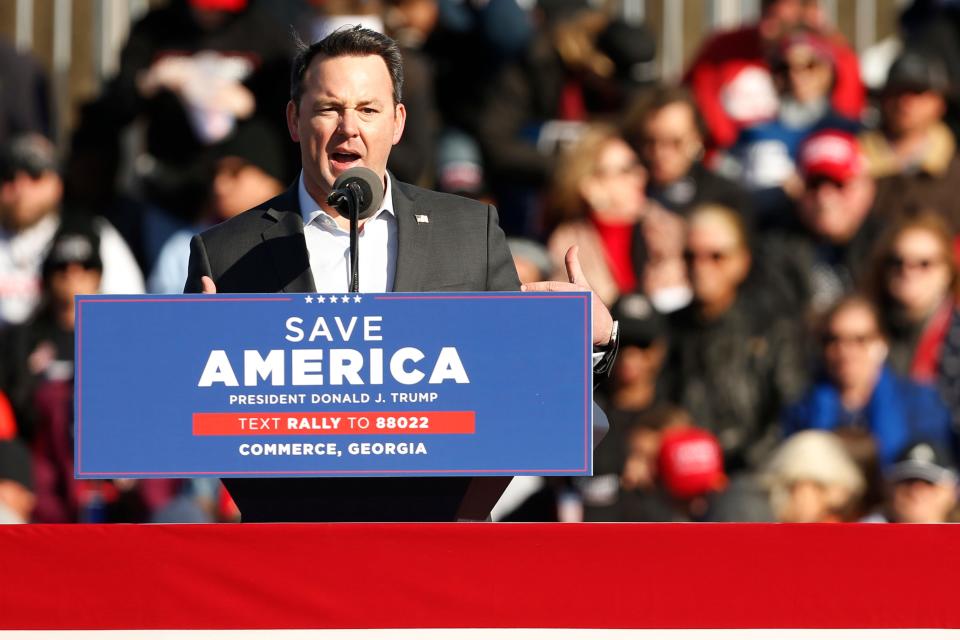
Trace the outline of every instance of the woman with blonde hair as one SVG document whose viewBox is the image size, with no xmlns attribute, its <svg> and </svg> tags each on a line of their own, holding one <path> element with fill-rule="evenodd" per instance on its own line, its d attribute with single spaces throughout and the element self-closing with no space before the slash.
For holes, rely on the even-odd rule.
<svg viewBox="0 0 960 640">
<path fill-rule="evenodd" d="M 560 159 L 548 198 L 548 222 L 555 227 L 548 240 L 548 247 L 554 260 L 558 277 L 564 276 L 564 256 L 570 245 L 579 244 L 581 262 L 585 275 L 603 301 L 609 306 L 622 294 L 637 291 L 647 293 L 659 311 L 668 311 L 683 305 L 689 297 L 682 261 L 682 220 L 644 196 L 647 176 L 635 153 L 615 128 L 605 125 L 593 125 Z"/>
<path fill-rule="evenodd" d="M 762 475 L 763 483 L 769 491 L 770 504 L 776 521 L 791 523 L 817 523 L 850 521 L 855 519 L 857 504 L 866 487 L 866 482 L 860 470 L 846 450 L 838 435 L 822 431 L 803 431 L 789 438 L 775 450 Z"/>
</svg>

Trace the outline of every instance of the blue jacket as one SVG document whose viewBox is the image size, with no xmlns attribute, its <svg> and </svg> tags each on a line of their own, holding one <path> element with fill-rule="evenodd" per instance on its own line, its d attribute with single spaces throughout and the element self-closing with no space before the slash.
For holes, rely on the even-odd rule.
<svg viewBox="0 0 960 640">
<path fill-rule="evenodd" d="M 899 377 L 885 366 L 867 406 L 857 411 L 849 411 L 842 406 L 838 389 L 832 382 L 822 378 L 795 404 L 785 411 L 783 423 L 785 436 L 807 428 L 831 430 L 844 426 L 860 425 L 868 429 L 876 441 L 881 464 L 885 466 L 893 463 L 907 447 L 921 440 L 935 443 L 952 450 L 949 412 L 934 388 Z"/>
</svg>

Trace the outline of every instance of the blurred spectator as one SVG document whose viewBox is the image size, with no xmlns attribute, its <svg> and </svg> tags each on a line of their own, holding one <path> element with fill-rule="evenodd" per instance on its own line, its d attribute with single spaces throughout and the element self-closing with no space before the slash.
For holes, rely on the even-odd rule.
<svg viewBox="0 0 960 640">
<path fill-rule="evenodd" d="M 604 12 L 585 9 L 571 12 L 564 11 L 548 23 L 532 44 L 525 60 L 507 66 L 496 80 L 488 85 L 477 121 L 469 130 L 474 131 L 483 151 L 492 188 L 501 206 L 501 222 L 509 232 L 530 234 L 536 231 L 532 224 L 536 215 L 535 190 L 548 184 L 555 164 L 556 153 L 580 134 L 584 122 L 600 114 L 617 114 L 627 99 L 618 65 L 628 70 L 653 58 L 654 47 L 638 45 L 651 39 L 641 27 L 618 26 L 618 31 L 633 31 L 608 38 L 603 37 L 612 24 Z M 619 48 L 614 51 L 603 51 L 603 45 Z"/>
<path fill-rule="evenodd" d="M 61 220 L 61 204 L 63 184 L 58 172 L 54 149 L 51 141 L 38 134 L 26 134 L 16 137 L 0 149 L 0 269 L 0 326 L 25 321 L 40 298 L 41 264 Z M 101 293 L 142 293 L 144 289 L 142 276 L 129 249 L 116 231 L 104 220 L 96 218 L 101 238 L 101 255 L 104 263 Z"/>
<path fill-rule="evenodd" d="M 102 262 L 98 250 L 101 241 L 94 222 L 85 218 L 76 218 L 65 222 L 54 238 L 43 267 L 44 298 L 34 316 L 25 324 L 11 328 L 6 336 L 2 370 L 17 375 L 11 386 L 29 399 L 32 429 L 24 431 L 33 443 L 33 465 L 37 501 L 33 519 L 38 522 L 119 521 L 143 521 L 152 509 L 169 498 L 174 481 L 77 481 L 73 474 L 74 295 L 95 294 L 100 288 Z"/>
<path fill-rule="evenodd" d="M 667 346 L 666 326 L 663 318 L 653 307 L 647 298 L 639 294 L 629 294 L 620 297 L 610 312 L 619 323 L 620 346 L 617 359 L 610 377 L 598 390 L 597 399 L 609 418 L 610 432 L 594 449 L 594 474 L 598 477 L 608 474 L 620 474 L 630 445 L 628 441 L 634 431 L 633 427 L 642 416 L 646 426 L 676 421 L 672 417 L 678 410 L 670 408 L 657 410 L 656 383 L 665 357 Z M 689 424 L 690 418 L 684 414 L 682 421 Z M 646 442 L 645 436 L 641 434 L 637 437 Z"/>
<path fill-rule="evenodd" d="M 553 262 L 547 249 L 539 243 L 525 238 L 514 238 L 507 240 L 521 284 L 548 280 L 553 273 L 554 267 Z"/>
<path fill-rule="evenodd" d="M 821 312 L 843 295 L 852 291 L 868 265 L 870 254 L 881 224 L 877 217 L 870 214 L 874 203 L 875 183 L 868 173 L 855 137 L 847 132 L 828 130 L 813 134 L 801 147 L 799 169 L 805 184 L 795 219 L 782 228 L 771 231 L 764 240 L 762 258 L 768 273 L 784 281 L 778 288 L 787 293 L 790 303 L 800 312 Z"/>
<path fill-rule="evenodd" d="M 792 201 L 802 193 L 802 181 L 797 174 L 796 165 L 802 141 L 817 130 L 832 129 L 856 131 L 858 124 L 837 114 L 830 101 L 830 93 L 834 83 L 834 60 L 829 42 L 812 29 L 801 28 L 786 35 L 771 56 L 772 73 L 779 99 L 779 106 L 773 119 L 749 126 L 742 130 L 728 157 L 731 162 L 724 169 L 736 175 L 751 192 L 759 227 L 769 226 L 792 209 Z"/>
<path fill-rule="evenodd" d="M 953 252 L 953 237 L 947 221 L 936 212 L 926 211 L 897 221 L 880 240 L 874 260 L 871 287 L 883 316 L 884 330 L 890 341 L 889 365 L 898 374 L 909 377 L 916 381 L 935 385 L 951 412 L 955 432 L 960 433 L 960 313 L 957 306 L 959 281 L 957 264 Z"/>
<path fill-rule="evenodd" d="M 823 372 L 801 400 L 787 410 L 784 416 L 784 431 L 789 434 L 805 429 L 835 430 L 841 427 L 858 427 L 866 429 L 876 438 L 881 465 L 891 464 L 912 441 L 927 440 L 943 447 L 951 447 L 950 416 L 935 389 L 899 377 L 886 363 L 889 349 L 881 327 L 879 314 L 870 302 L 862 296 L 849 296 L 840 300 L 825 315 L 821 329 Z"/>
<path fill-rule="evenodd" d="M 881 98 L 882 114 L 881 129 L 863 134 L 861 141 L 870 172 L 877 180 L 877 212 L 888 217 L 909 209 L 932 208 L 944 214 L 956 230 L 960 230 L 960 199 L 956 198 L 955 190 L 960 178 L 960 163 L 955 137 L 943 121 L 946 110 L 946 96 L 951 92 L 950 81 L 943 63 L 936 55 L 907 50 L 893 63 Z"/>
<path fill-rule="evenodd" d="M 704 130 L 697 108 L 689 91 L 683 87 L 661 85 L 651 90 L 638 99 L 627 117 L 627 137 L 636 147 L 648 172 L 647 195 L 671 211 L 684 216 L 701 204 L 709 202 L 720 204 L 749 218 L 747 194 L 740 186 L 708 170 L 702 163 L 704 152 L 703 140 Z"/>
<path fill-rule="evenodd" d="M 282 114 L 288 99 L 292 42 L 287 32 L 247 0 L 175 0 L 152 9 L 133 28 L 121 53 L 119 70 L 97 99 L 82 108 L 67 167 L 68 197 L 70 202 L 104 214 L 131 235 L 126 236 L 149 271 L 162 244 L 174 231 L 197 222 L 209 178 L 207 149 L 230 135 L 238 121 L 258 116 L 285 138 L 287 134 Z M 127 181 L 133 181 L 149 204 L 144 211 L 117 211 L 116 186 L 119 169 L 130 165 L 134 172 Z M 146 138 L 131 158 L 122 157 L 121 138 L 125 129 L 139 118 Z M 298 157 L 291 143 L 285 150 L 291 160 Z M 124 220 L 124 216 L 143 217 L 137 220 Z"/>
<path fill-rule="evenodd" d="M 727 481 L 724 471 L 723 454 L 715 436 L 708 431 L 694 427 L 680 427 L 667 430 L 662 437 L 657 460 L 659 482 L 670 500 L 675 514 L 671 521 L 695 521 L 704 519 L 708 511 L 708 499 L 711 494 L 721 491 L 726 487 Z"/>
<path fill-rule="evenodd" d="M 874 437 L 863 427 L 842 427 L 834 431 L 839 438 L 849 456 L 857 466 L 865 481 L 865 488 L 855 506 L 851 511 L 854 519 L 861 519 L 873 513 L 882 506 L 886 494 L 883 474 L 879 458 L 877 443 Z"/>
<path fill-rule="evenodd" d="M 0 146 L 7 144 L 17 134 L 34 132 L 49 136 L 53 127 L 49 110 L 50 100 L 47 77 L 39 61 L 31 55 L 20 53 L 4 39 L 0 39 L 0 86 L 3 90 L 0 94 Z"/>
<path fill-rule="evenodd" d="M 46 381 L 72 381 L 74 372 L 74 309 L 73 296 L 77 294 L 93 294 L 99 292 L 103 267 L 100 252 L 101 239 L 92 221 L 87 218 L 67 218 L 58 230 L 44 259 L 42 272 L 43 294 L 40 304 L 26 322 L 8 327 L 2 334 L 0 357 L 0 388 L 7 390 L 17 412 L 19 428 L 22 437 L 30 442 L 35 435 L 36 408 L 34 404 L 34 395 L 39 385 Z"/>
<path fill-rule="evenodd" d="M 772 118 L 777 110 L 777 98 L 768 65 L 769 54 L 775 50 L 781 37 L 801 25 L 826 33 L 827 27 L 818 0 L 763 0 L 759 23 L 712 36 L 700 49 L 686 75 L 685 82 L 691 86 L 704 117 L 710 136 L 709 143 L 711 147 L 727 148 L 736 141 L 741 128 Z M 832 104 L 838 113 L 852 119 L 859 119 L 865 100 L 865 91 L 860 79 L 857 57 L 836 32 L 825 34 L 834 63 L 836 76 L 832 91 Z"/>
<path fill-rule="evenodd" d="M 674 518 L 669 499 L 658 480 L 658 459 L 661 441 L 666 431 L 672 428 L 681 428 L 691 423 L 689 415 L 680 408 L 662 404 L 638 413 L 623 413 L 611 422 L 611 431 L 595 451 L 594 476 L 576 480 L 584 500 L 584 521 L 665 521 Z"/>
<path fill-rule="evenodd" d="M 888 473 L 889 497 L 884 511 L 864 519 L 869 522 L 887 522 L 917 524 L 932 524 L 954 522 L 959 488 L 957 471 L 951 458 L 933 443 L 921 442 L 909 448 Z"/>
<path fill-rule="evenodd" d="M 771 505 L 776 521 L 790 523 L 820 523 L 849 521 L 853 519 L 857 502 L 865 487 L 864 478 L 839 439 L 835 434 L 813 431 L 806 431 L 790 437 L 775 451 L 764 471 L 764 483 L 768 488 Z"/>
<path fill-rule="evenodd" d="M 403 102 L 408 110 L 402 138 L 389 155 L 388 169 L 401 181 L 428 187 L 433 187 L 434 161 L 435 147 L 440 125 L 434 90 L 434 72 L 432 62 L 423 49 L 426 42 L 436 26 L 439 15 L 438 0 L 386 0 L 385 22 L 386 32 L 398 42 L 402 54 L 404 71 Z"/>
<path fill-rule="evenodd" d="M 920 49 L 941 57 L 945 63 L 953 87 L 960 87 L 960 5 L 954 0 L 914 0 L 913 4 L 904 14 L 902 21 L 905 32 L 905 46 L 909 49 Z M 949 98 L 947 121 L 955 136 L 960 135 L 960 97 L 955 91 Z"/>
<path fill-rule="evenodd" d="M 446 129 L 440 136 L 437 145 L 436 174 L 435 183 L 438 190 L 488 202 L 492 202 L 485 179 L 484 166 L 479 146 L 471 136 L 457 129 Z"/>
<path fill-rule="evenodd" d="M 656 382 L 667 351 L 667 326 L 664 318 L 653 306 L 647 298 L 639 294 L 620 296 L 610 312 L 619 323 L 620 346 L 609 386 L 607 414 L 616 423 L 620 414 L 628 414 L 631 418 L 637 413 L 648 409 L 654 405 L 656 398 Z"/>
<path fill-rule="evenodd" d="M 620 486 L 627 491 L 650 491 L 655 485 L 658 473 L 658 461 L 663 433 L 667 429 L 688 424 L 692 421 L 688 414 L 681 409 L 667 405 L 661 405 L 636 415 L 633 422 L 629 424 L 625 430 L 625 458 L 622 462 L 622 470 L 620 474 Z"/>
<path fill-rule="evenodd" d="M 571 140 L 580 128 L 545 127 L 552 120 L 583 123 L 589 114 L 579 76 L 607 67 L 609 63 L 596 49 L 596 37 L 607 21 L 606 16 L 598 12 L 584 11 L 563 15 L 547 25 L 532 44 L 526 60 L 507 66 L 496 81 L 488 86 L 482 109 L 470 129 L 475 131 L 487 162 L 487 168 L 494 181 L 502 179 L 509 183 L 535 187 L 545 186 L 550 177 L 553 166 L 553 155 L 559 140 Z M 527 133 L 527 127 L 544 127 L 542 145 L 539 140 L 542 132 Z"/>
<path fill-rule="evenodd" d="M 883 317 L 883 329 L 889 340 L 890 351 L 889 364 L 897 373 L 921 382 L 933 383 L 940 373 L 942 347 L 950 325 L 957 321 L 957 265 L 953 255 L 953 237 L 947 224 L 936 212 L 928 211 L 915 216 L 898 220 L 879 241 L 873 267 L 873 286 Z"/>
<path fill-rule="evenodd" d="M 668 317 L 670 345 L 660 384 L 662 397 L 690 412 L 696 424 L 704 426 L 716 434 L 723 449 L 728 473 L 756 469 L 775 444 L 777 421 L 783 406 L 797 396 L 805 383 L 805 371 L 797 329 L 790 320 L 773 313 L 759 296 L 743 286 L 751 269 L 751 253 L 743 221 L 734 211 L 706 204 L 689 215 L 685 257 L 693 292 L 693 303 Z"/>
<path fill-rule="evenodd" d="M 36 502 L 29 449 L 18 439 L 0 440 L 0 525 L 25 524 L 29 522 Z"/>
<path fill-rule="evenodd" d="M 232 135 L 216 147 L 213 179 L 210 185 L 205 215 L 198 228 L 184 229 L 172 235 L 163 246 L 148 282 L 150 292 L 160 294 L 182 293 L 187 276 L 190 240 L 194 234 L 208 227 L 228 219 L 274 197 L 283 190 L 285 160 L 282 145 L 273 129 L 255 121 L 240 124 Z"/>
<path fill-rule="evenodd" d="M 484 2 L 465 2 L 461 0 L 438 0 L 438 21 L 425 46 L 425 50 L 435 66 L 435 81 L 437 101 L 445 125 L 475 133 L 483 100 L 490 85 L 500 74 L 505 66 L 519 60 L 527 51 L 536 29 L 528 5 L 520 6 L 516 0 L 491 0 Z"/>
<path fill-rule="evenodd" d="M 594 290 L 606 304 L 611 305 L 622 292 L 646 291 L 657 308 L 678 306 L 687 300 L 687 290 L 681 262 L 682 224 L 679 218 L 644 196 L 646 173 L 632 149 L 612 128 L 596 125 L 565 153 L 557 170 L 548 201 L 550 214 L 559 224 L 548 239 L 548 246 L 555 262 L 556 278 L 563 274 L 563 255 L 572 244 L 579 244 L 581 265 Z"/>
</svg>

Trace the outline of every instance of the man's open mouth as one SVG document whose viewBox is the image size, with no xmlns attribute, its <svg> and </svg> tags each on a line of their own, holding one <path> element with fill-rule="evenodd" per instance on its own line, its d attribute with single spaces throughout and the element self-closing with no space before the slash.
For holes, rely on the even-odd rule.
<svg viewBox="0 0 960 640">
<path fill-rule="evenodd" d="M 333 162 L 338 165 L 350 165 L 360 160 L 360 155 L 355 153 L 347 152 L 333 152 L 330 157 Z"/>
</svg>

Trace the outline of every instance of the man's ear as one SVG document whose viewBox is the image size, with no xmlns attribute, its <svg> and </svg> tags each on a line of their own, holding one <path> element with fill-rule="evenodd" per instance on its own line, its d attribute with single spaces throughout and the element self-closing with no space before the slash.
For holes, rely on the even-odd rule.
<svg viewBox="0 0 960 640">
<path fill-rule="evenodd" d="M 395 127 L 392 144 L 396 145 L 400 140 L 405 126 L 406 114 L 405 106 L 401 103 L 400 103 L 395 106 Z"/>
<path fill-rule="evenodd" d="M 743 249 L 744 257 L 741 277 L 744 281 L 749 275 L 752 264 L 752 255 L 750 251 L 746 249 Z"/>
<path fill-rule="evenodd" d="M 286 118 L 288 129 L 288 131 L 292 141 L 296 142 L 300 142 L 298 127 L 299 122 L 298 113 L 298 106 L 291 100 L 287 102 L 286 111 Z"/>
</svg>

